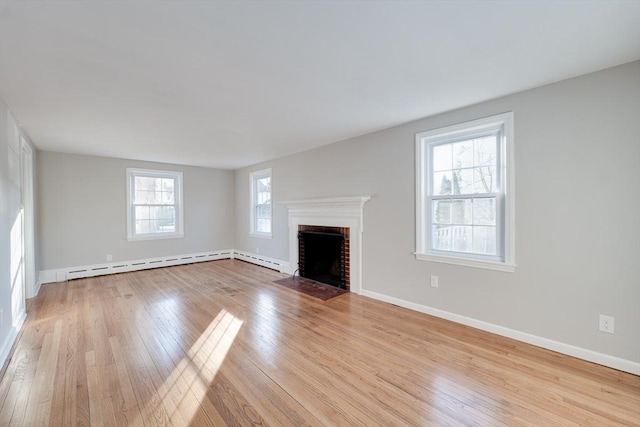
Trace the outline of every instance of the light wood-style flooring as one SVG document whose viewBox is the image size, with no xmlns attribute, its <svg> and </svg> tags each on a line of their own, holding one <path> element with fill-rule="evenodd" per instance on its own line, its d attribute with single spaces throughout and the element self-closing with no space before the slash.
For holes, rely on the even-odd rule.
<svg viewBox="0 0 640 427">
<path fill-rule="evenodd" d="M 285 275 L 236 260 L 217 261 L 43 285 L 38 297 L 30 302 L 27 320 L 0 383 L 0 426 L 223 426 L 227 425 L 314 426 L 474 426 L 627 426 L 640 425 L 640 377 L 631 375 L 350 293 L 322 302 L 271 283 Z"/>
</svg>

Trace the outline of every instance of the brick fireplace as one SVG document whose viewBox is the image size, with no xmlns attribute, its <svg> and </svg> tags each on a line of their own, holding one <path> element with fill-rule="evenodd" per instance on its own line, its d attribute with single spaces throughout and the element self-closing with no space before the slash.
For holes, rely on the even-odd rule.
<svg viewBox="0 0 640 427">
<path fill-rule="evenodd" d="M 306 225 L 298 225 L 298 265 L 300 277 L 305 277 L 343 289 L 350 290 L 350 229 L 346 227 L 337 227 Z"/>
<path fill-rule="evenodd" d="M 363 207 L 371 196 L 358 196 L 354 197 L 343 197 L 287 201 L 281 202 L 288 207 L 289 233 L 289 274 L 297 273 L 301 264 L 305 270 L 304 264 L 306 255 L 302 253 L 302 260 L 299 256 L 300 250 L 298 237 L 300 232 L 307 232 L 339 234 L 345 242 L 344 253 L 344 262 L 345 288 L 360 295 L 362 288 L 362 247 L 363 221 Z"/>
</svg>

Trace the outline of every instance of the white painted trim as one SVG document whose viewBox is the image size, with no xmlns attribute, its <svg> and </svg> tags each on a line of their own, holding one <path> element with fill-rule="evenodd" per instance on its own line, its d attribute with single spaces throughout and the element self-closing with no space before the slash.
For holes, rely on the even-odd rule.
<svg viewBox="0 0 640 427">
<path fill-rule="evenodd" d="M 166 233 L 167 234 L 160 233 L 148 234 L 142 234 L 137 237 L 127 237 L 127 240 L 131 242 L 140 241 L 150 240 L 173 239 L 177 239 L 184 238 L 184 233 L 170 233 L 172 234 Z"/>
<path fill-rule="evenodd" d="M 516 265 L 503 263 L 502 262 L 488 261 L 452 256 L 438 256 L 430 253 L 424 254 L 414 253 L 417 259 L 463 266 L 506 272 L 515 272 Z"/>
<path fill-rule="evenodd" d="M 37 275 L 36 280 L 34 292 L 32 297 L 28 297 L 31 298 L 37 296 L 41 287 L 41 286 L 43 283 L 41 280 L 41 271 L 37 271 L 36 274 Z"/>
<path fill-rule="evenodd" d="M 20 314 L 15 325 L 10 329 L 9 333 L 0 347 L 0 372 L 3 367 L 9 356 L 12 348 L 25 321 L 27 316 L 26 311 L 23 310 Z"/>
<path fill-rule="evenodd" d="M 23 243 L 24 281 L 24 288 L 25 298 L 30 298 L 34 296 L 36 287 L 35 244 L 34 191 L 33 173 L 34 169 L 33 160 L 33 150 L 23 135 L 20 135 L 21 151 L 21 200 L 23 212 L 22 218 L 23 224 L 23 231 L 22 235 Z"/>
<path fill-rule="evenodd" d="M 361 209 L 368 200 L 370 200 L 371 196 L 368 195 L 364 196 L 357 196 L 337 197 L 313 199 L 304 199 L 288 201 L 282 201 L 279 203 L 287 205 L 288 208 L 295 211 L 300 210 L 308 210 L 313 209 L 312 206 L 315 206 L 320 209 L 326 209 L 341 208 L 345 210 Z"/>
<path fill-rule="evenodd" d="M 287 273 L 289 270 L 289 263 L 285 261 L 267 257 L 260 255 L 238 250 L 233 250 L 233 258 L 241 260 L 272 269 L 276 270 L 282 273 Z"/>
<path fill-rule="evenodd" d="M 155 258 L 151 258 L 129 261 L 115 262 L 74 267 L 69 267 L 60 269 L 44 270 L 40 271 L 38 289 L 40 285 L 45 283 L 60 282 L 73 279 L 128 272 L 161 267 L 187 264 L 222 259 L 226 259 L 233 258 L 233 254 L 234 250 L 233 249 L 222 250 Z"/>
<path fill-rule="evenodd" d="M 640 363 L 597 352 L 557 341 L 523 332 L 453 313 L 404 300 L 367 290 L 363 290 L 362 295 L 378 300 L 444 319 L 509 338 L 560 353 L 640 376 Z"/>
<path fill-rule="evenodd" d="M 361 294 L 362 288 L 362 234 L 364 229 L 363 206 L 372 197 L 367 196 L 343 197 L 286 201 L 280 202 L 288 206 L 289 232 L 289 274 L 294 274 L 298 267 L 298 231 L 299 225 L 308 225 L 332 227 L 345 227 L 350 229 L 350 291 L 357 294 Z"/>
<path fill-rule="evenodd" d="M 273 235 L 271 234 L 262 234 L 250 233 L 249 236 L 254 238 L 269 239 L 273 239 Z"/>
</svg>

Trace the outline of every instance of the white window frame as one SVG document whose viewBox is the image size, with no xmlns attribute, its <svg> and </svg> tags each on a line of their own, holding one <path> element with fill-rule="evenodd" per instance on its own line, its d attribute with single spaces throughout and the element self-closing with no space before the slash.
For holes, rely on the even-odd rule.
<svg viewBox="0 0 640 427">
<path fill-rule="evenodd" d="M 184 238 L 183 217 L 183 176 L 182 172 L 133 168 L 126 168 L 127 182 L 127 239 L 130 241 L 159 239 L 180 238 Z M 143 177 L 166 178 L 175 180 L 174 194 L 175 218 L 175 232 L 151 233 L 141 233 L 139 234 L 135 232 L 135 206 L 134 202 L 135 188 L 135 176 Z"/>
<path fill-rule="evenodd" d="M 502 114 L 428 131 L 417 133 L 415 141 L 416 149 L 416 258 L 422 260 L 509 272 L 515 272 L 515 218 L 514 149 L 513 112 L 507 112 Z M 433 174 L 431 151 L 434 146 L 455 142 L 455 141 L 494 131 L 499 128 L 501 137 L 498 146 L 499 151 L 497 156 L 498 184 L 496 203 L 497 208 L 496 223 L 498 230 L 497 244 L 499 255 L 494 257 L 450 251 L 436 250 L 432 249 L 431 214 L 431 178 Z"/>
<path fill-rule="evenodd" d="M 250 173 L 250 235 L 254 237 L 267 238 L 272 238 L 273 234 L 273 185 L 272 168 L 255 171 Z M 270 226 L 270 232 L 261 232 L 257 230 L 256 206 L 258 206 L 257 201 L 257 181 L 269 177 L 271 181 L 271 194 L 270 203 L 271 207 Z"/>
</svg>

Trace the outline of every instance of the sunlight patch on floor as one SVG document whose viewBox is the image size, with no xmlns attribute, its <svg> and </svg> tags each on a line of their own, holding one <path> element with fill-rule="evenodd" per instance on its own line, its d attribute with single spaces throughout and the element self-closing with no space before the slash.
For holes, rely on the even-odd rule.
<svg viewBox="0 0 640 427">
<path fill-rule="evenodd" d="M 148 402 L 146 410 L 152 412 L 158 403 L 162 405 L 174 424 L 183 425 L 189 425 L 199 408 L 201 404 L 209 404 L 205 400 L 206 394 L 210 384 L 214 379 L 244 322 L 223 309 L 216 317 L 189 350 L 187 356 L 183 358 L 158 390 L 159 402 Z"/>
</svg>

